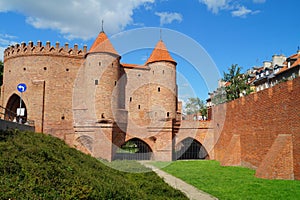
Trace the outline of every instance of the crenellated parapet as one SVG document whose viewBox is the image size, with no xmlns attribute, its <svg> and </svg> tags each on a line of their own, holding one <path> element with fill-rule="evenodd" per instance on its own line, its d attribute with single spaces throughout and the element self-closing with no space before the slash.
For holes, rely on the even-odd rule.
<svg viewBox="0 0 300 200">
<path fill-rule="evenodd" d="M 78 45 L 76 43 L 73 48 L 70 48 L 68 43 L 65 43 L 65 45 L 61 47 L 59 42 L 55 42 L 55 46 L 51 46 L 51 44 L 48 40 L 46 43 L 47 44 L 43 46 L 41 41 L 37 41 L 36 45 L 31 41 L 29 41 L 27 45 L 24 41 L 20 44 L 18 44 L 12 45 L 5 49 L 4 54 L 4 61 L 11 58 L 22 56 L 46 55 L 59 56 L 69 57 L 76 58 L 84 58 L 84 57 L 87 52 L 87 46 L 85 45 L 84 44 L 83 49 L 78 49 Z"/>
</svg>

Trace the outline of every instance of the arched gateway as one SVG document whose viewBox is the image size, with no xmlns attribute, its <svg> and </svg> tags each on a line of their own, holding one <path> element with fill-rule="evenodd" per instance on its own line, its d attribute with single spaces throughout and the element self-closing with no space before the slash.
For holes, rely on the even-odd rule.
<svg viewBox="0 0 300 200">
<path fill-rule="evenodd" d="M 208 158 L 208 154 L 206 150 L 202 144 L 195 139 L 188 137 L 176 145 L 175 150 L 175 160 L 195 159 L 204 159 Z"/>
<path fill-rule="evenodd" d="M 137 138 L 133 138 L 124 143 L 117 151 L 114 157 L 114 160 L 151 160 L 152 156 L 152 151 L 149 145 L 143 141 Z"/>
</svg>

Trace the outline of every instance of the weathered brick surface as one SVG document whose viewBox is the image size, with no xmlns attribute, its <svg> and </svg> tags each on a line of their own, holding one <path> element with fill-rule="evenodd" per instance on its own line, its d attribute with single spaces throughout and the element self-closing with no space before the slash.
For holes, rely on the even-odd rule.
<svg viewBox="0 0 300 200">
<path fill-rule="evenodd" d="M 278 135 L 271 148 L 256 171 L 256 176 L 261 178 L 272 179 L 294 179 L 293 162 L 293 153 L 292 148 L 293 148 L 291 135 L 287 134 L 282 134 Z"/>
<path fill-rule="evenodd" d="M 287 171 L 293 171 L 295 179 L 300 179 L 300 156 L 299 152 L 300 134 L 300 99 L 299 95 L 300 91 L 300 78 L 277 85 L 276 86 L 247 96 L 225 104 L 214 107 L 213 110 L 214 125 L 216 145 L 214 150 L 216 159 L 221 161 L 226 162 L 226 158 L 231 156 L 227 155 L 231 147 L 230 143 L 234 135 L 240 135 L 241 164 L 255 169 L 259 167 L 266 157 L 279 134 L 292 135 L 292 142 L 285 145 L 292 146 L 293 160 L 293 165 L 289 165 L 289 169 L 283 168 L 275 170 L 281 170 L 283 174 Z M 272 168 L 268 167 L 268 173 L 273 172 L 277 166 L 285 166 L 285 164 L 281 165 L 278 163 Z M 277 148 L 289 148 L 284 145 Z M 286 159 L 282 159 L 277 162 L 284 162 Z M 272 155 L 270 159 L 270 163 L 272 161 Z M 277 178 L 281 178 L 279 175 Z"/>
</svg>

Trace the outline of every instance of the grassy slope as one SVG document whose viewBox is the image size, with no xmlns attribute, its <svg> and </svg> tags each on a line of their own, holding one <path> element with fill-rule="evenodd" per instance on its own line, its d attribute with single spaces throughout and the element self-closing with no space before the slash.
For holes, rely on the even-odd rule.
<svg viewBox="0 0 300 200">
<path fill-rule="evenodd" d="M 47 135 L 28 132 L 11 131 L 7 132 L 0 131 L 0 199 L 104 199 L 187 199 L 182 193 L 172 188 L 166 184 L 152 172 L 135 174 L 122 172 L 113 169 L 107 166 L 95 159 L 67 146 L 64 142 L 56 138 Z M 134 163 L 136 168 L 138 163 Z"/>
<path fill-rule="evenodd" d="M 265 200 L 270 199 L 300 199 L 300 181 L 278 180 L 267 180 L 254 177 L 255 171 L 250 169 L 239 167 L 223 167 L 219 165 L 219 162 L 213 161 L 176 161 L 164 168 L 163 170 L 193 185 L 199 189 L 211 194 L 221 199 L 228 199 L 232 200 L 237 199 L 254 199 L 256 200 L 261 199 Z M 157 162 L 153 164 L 159 167 L 166 164 Z"/>
</svg>

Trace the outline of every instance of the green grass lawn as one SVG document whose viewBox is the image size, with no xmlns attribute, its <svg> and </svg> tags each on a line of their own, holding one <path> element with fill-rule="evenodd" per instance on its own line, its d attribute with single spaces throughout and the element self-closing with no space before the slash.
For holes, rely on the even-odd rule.
<svg viewBox="0 0 300 200">
<path fill-rule="evenodd" d="M 108 165 L 119 167 L 121 166 L 128 171 L 147 171 L 147 169 L 138 163 L 133 161 L 106 163 L 101 162 L 93 157 L 86 155 L 68 146 L 61 140 L 48 135 L 29 132 L 11 131 L 0 131 L 0 199 L 98 199 L 164 199 L 187 199 L 184 194 L 168 185 L 153 172 L 141 173 L 128 173 L 114 169 Z"/>
<path fill-rule="evenodd" d="M 154 162 L 152 164 L 173 175 L 196 187 L 201 190 L 206 192 L 222 200 L 227 199 L 233 200 L 236 199 L 254 199 L 256 200 L 261 199 L 265 200 L 270 199 L 274 200 L 277 199 L 300 199 L 300 181 L 278 180 L 267 180 L 254 177 L 255 171 L 247 168 L 239 167 L 226 167 L 220 166 L 219 162 L 215 161 L 177 161 L 172 163 Z"/>
</svg>

